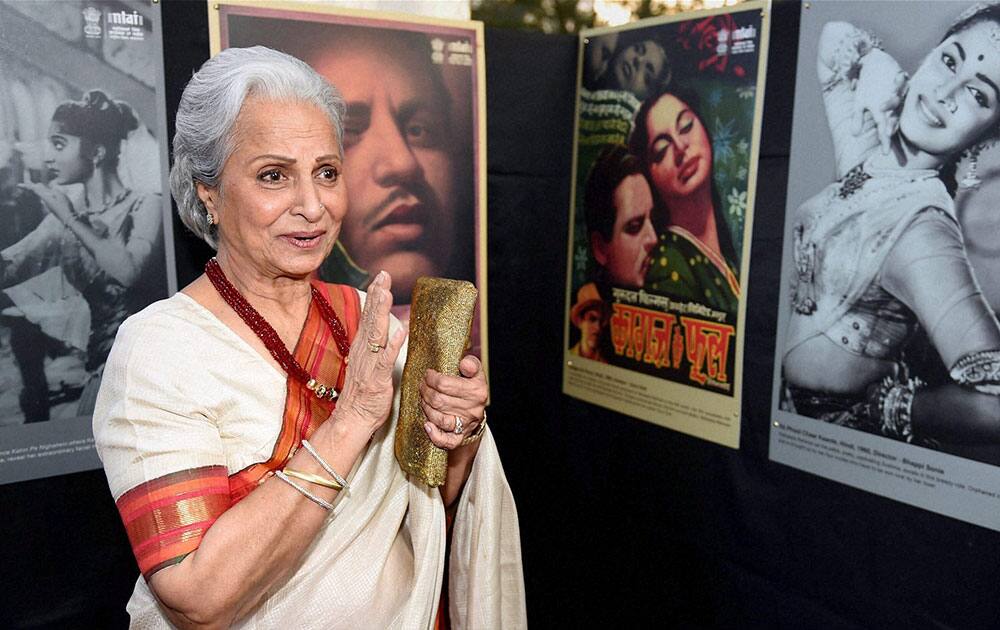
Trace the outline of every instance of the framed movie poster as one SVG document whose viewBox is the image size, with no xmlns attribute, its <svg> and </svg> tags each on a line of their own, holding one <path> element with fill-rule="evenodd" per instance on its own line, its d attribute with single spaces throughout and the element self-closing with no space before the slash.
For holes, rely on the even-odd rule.
<svg viewBox="0 0 1000 630">
<path fill-rule="evenodd" d="M 1000 216 L 1000 154 L 995 147 L 1000 117 L 1000 6 L 961 2 L 807 2 L 802 7 L 776 351 L 770 453 L 773 460 L 868 491 L 1000 531 L 1000 335 L 996 309 L 1000 308 Z"/>
<path fill-rule="evenodd" d="M 0 0 L 0 373 L 0 484 L 100 467 L 92 438 L 92 413 L 106 358 L 122 320 L 176 290 L 167 177 L 167 153 L 160 9 L 154 2 L 107 2 L 98 0 L 33 3 Z"/>
<path fill-rule="evenodd" d="M 664 426 L 735 448 L 739 445 L 741 375 L 746 287 L 765 73 L 768 30 L 767 3 L 751 2 L 732 8 L 686 14 L 581 33 L 567 282 L 563 385 L 566 394 Z"/>
<path fill-rule="evenodd" d="M 395 315 L 408 322 L 412 287 L 419 276 L 450 277 L 474 282 L 479 290 L 479 301 L 472 336 L 472 349 L 487 365 L 486 304 L 485 80 L 483 30 L 480 22 L 455 21 L 339 9 L 329 4 L 270 2 L 208 2 L 212 54 L 226 48 L 262 45 L 291 54 L 311 65 L 340 91 L 347 104 L 343 140 L 349 208 L 333 252 L 319 269 L 322 280 L 366 288 L 374 274 L 383 269 L 391 273 Z"/>
</svg>

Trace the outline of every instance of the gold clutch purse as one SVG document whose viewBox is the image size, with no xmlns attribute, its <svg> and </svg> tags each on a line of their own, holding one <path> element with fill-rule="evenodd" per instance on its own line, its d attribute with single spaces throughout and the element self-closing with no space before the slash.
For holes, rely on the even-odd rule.
<svg viewBox="0 0 1000 630">
<path fill-rule="evenodd" d="M 437 447 L 431 442 L 423 427 L 427 420 L 420 403 L 419 385 L 427 369 L 433 369 L 445 374 L 459 375 L 458 365 L 468 345 L 478 291 L 471 282 L 440 278 L 422 277 L 417 280 L 412 296 L 409 330 L 408 354 L 402 376 L 400 409 L 394 444 L 396 458 L 403 471 L 421 478 L 429 487 L 443 486 L 447 471 L 447 451 Z"/>
</svg>

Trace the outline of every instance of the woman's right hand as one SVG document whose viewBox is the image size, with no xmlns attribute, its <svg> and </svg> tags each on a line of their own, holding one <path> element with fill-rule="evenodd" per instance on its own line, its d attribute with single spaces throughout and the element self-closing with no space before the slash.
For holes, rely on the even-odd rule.
<svg viewBox="0 0 1000 630">
<path fill-rule="evenodd" d="M 401 329 L 389 340 L 390 309 L 392 305 L 391 278 L 387 272 L 383 271 L 378 274 L 369 287 L 358 331 L 350 348 L 344 386 L 341 391 L 335 413 L 338 421 L 349 423 L 348 427 L 361 431 L 367 440 L 389 417 L 394 395 L 393 384 L 393 368 L 406 335 L 405 327 Z"/>
<path fill-rule="evenodd" d="M 871 50 L 862 58 L 860 73 L 853 86 L 855 107 L 853 122 L 854 135 L 860 135 L 864 130 L 865 113 L 869 112 L 875 124 L 876 132 L 882 149 L 886 154 L 890 151 L 892 137 L 898 128 L 899 114 L 908 83 L 908 76 L 892 56 L 877 48 Z"/>
<path fill-rule="evenodd" d="M 72 203 L 67 195 L 61 191 L 55 188 L 44 184 L 28 182 L 18 184 L 19 188 L 33 192 L 41 201 L 46 211 L 55 216 L 63 223 L 68 225 L 74 218 L 74 211 Z"/>
</svg>

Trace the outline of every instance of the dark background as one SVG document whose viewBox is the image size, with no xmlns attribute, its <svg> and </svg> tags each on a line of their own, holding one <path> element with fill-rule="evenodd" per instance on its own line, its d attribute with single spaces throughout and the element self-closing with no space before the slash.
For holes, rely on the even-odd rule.
<svg viewBox="0 0 1000 630">
<path fill-rule="evenodd" d="M 767 449 L 781 250 L 797 45 L 798 2 L 778 2 L 774 8 L 748 297 L 741 450 L 734 451 L 577 401 L 561 394 L 561 362 L 577 38 L 486 29 L 487 50 L 490 338 L 492 387 L 491 423 L 519 509 L 529 621 L 534 627 L 616 626 L 698 628 L 1000 628 L 1000 534 L 768 462 Z M 102 628 L 126 626 L 125 606 L 138 572 L 101 470 L 0 487 L 0 627 Z M 204 2 L 168 2 L 163 7 L 168 109 L 171 121 L 185 81 L 208 56 L 207 19 Z M 180 286 L 196 277 L 210 252 L 174 221 Z"/>
</svg>

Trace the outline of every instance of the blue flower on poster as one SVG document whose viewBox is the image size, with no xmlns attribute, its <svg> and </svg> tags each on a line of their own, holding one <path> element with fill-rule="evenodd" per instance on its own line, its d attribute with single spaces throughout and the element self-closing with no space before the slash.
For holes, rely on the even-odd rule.
<svg viewBox="0 0 1000 630">
<path fill-rule="evenodd" d="M 734 155 L 733 144 L 735 137 L 735 120 L 730 119 L 724 123 L 716 117 L 715 124 L 713 147 L 713 151 L 717 160 L 721 162 L 730 160 Z"/>
</svg>

